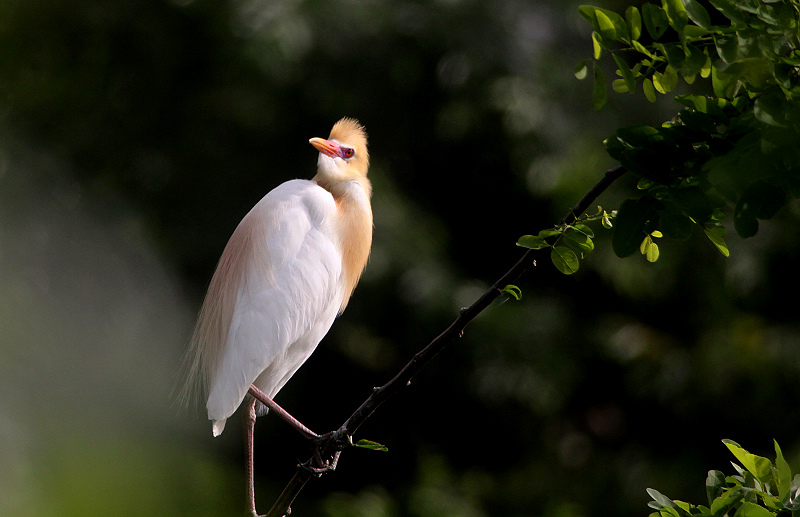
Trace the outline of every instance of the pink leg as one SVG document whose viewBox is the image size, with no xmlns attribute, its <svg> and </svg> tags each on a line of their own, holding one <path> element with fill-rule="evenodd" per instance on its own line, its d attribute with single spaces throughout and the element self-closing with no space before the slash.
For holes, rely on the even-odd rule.
<svg viewBox="0 0 800 517">
<path fill-rule="evenodd" d="M 309 440 L 318 440 L 322 437 L 309 429 L 271 399 L 263 392 L 252 384 L 249 389 L 248 393 L 253 397 L 273 411 Z"/>
<path fill-rule="evenodd" d="M 258 516 L 255 504 L 254 477 L 254 429 L 256 418 L 256 412 L 255 408 L 256 400 L 252 398 L 247 398 L 243 415 L 245 435 L 245 460 L 247 483 L 247 491 L 248 511 L 254 517 Z"/>
</svg>

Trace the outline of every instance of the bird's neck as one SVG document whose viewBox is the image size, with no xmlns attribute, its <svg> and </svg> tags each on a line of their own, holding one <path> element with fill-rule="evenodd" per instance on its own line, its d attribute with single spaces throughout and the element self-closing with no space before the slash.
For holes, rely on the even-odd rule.
<svg viewBox="0 0 800 517">
<path fill-rule="evenodd" d="M 373 220 L 370 201 L 371 187 L 370 181 L 362 176 L 351 180 L 329 184 L 318 181 L 320 185 L 332 194 L 337 206 L 337 223 L 342 253 L 344 290 L 343 300 L 340 308 L 340 312 L 344 310 L 366 265 L 370 252 L 372 240 Z"/>
</svg>

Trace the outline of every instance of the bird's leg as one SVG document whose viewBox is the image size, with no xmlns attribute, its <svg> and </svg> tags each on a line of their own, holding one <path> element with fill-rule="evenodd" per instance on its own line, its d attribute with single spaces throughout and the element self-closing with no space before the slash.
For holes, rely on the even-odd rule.
<svg viewBox="0 0 800 517">
<path fill-rule="evenodd" d="M 266 395 L 265 393 L 253 385 L 251 385 L 249 389 L 248 393 L 253 397 L 273 411 L 293 427 L 301 434 L 308 439 L 315 442 L 319 441 L 322 437 L 318 434 L 313 432 Z"/>
<path fill-rule="evenodd" d="M 249 514 L 254 517 L 258 517 L 255 504 L 254 475 L 254 429 L 256 418 L 256 411 L 255 409 L 256 399 L 250 397 L 246 402 L 245 410 L 243 415 L 245 435 L 245 460 L 247 483 L 247 501 Z"/>
</svg>

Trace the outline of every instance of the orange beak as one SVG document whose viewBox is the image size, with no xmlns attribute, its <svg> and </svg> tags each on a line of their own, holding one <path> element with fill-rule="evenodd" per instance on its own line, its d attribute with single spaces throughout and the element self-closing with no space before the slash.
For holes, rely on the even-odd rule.
<svg viewBox="0 0 800 517">
<path fill-rule="evenodd" d="M 316 148 L 319 152 L 331 157 L 335 157 L 339 156 L 340 147 L 337 143 L 317 137 L 309 139 L 309 143 Z"/>
</svg>

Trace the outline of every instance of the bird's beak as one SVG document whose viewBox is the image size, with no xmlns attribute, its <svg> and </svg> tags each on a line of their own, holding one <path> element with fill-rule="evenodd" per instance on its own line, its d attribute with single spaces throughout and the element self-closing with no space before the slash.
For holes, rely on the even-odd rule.
<svg viewBox="0 0 800 517">
<path fill-rule="evenodd" d="M 339 147 L 337 143 L 318 137 L 314 137 L 309 140 L 309 143 L 313 146 L 320 152 L 330 157 L 335 157 L 339 156 Z"/>
</svg>

